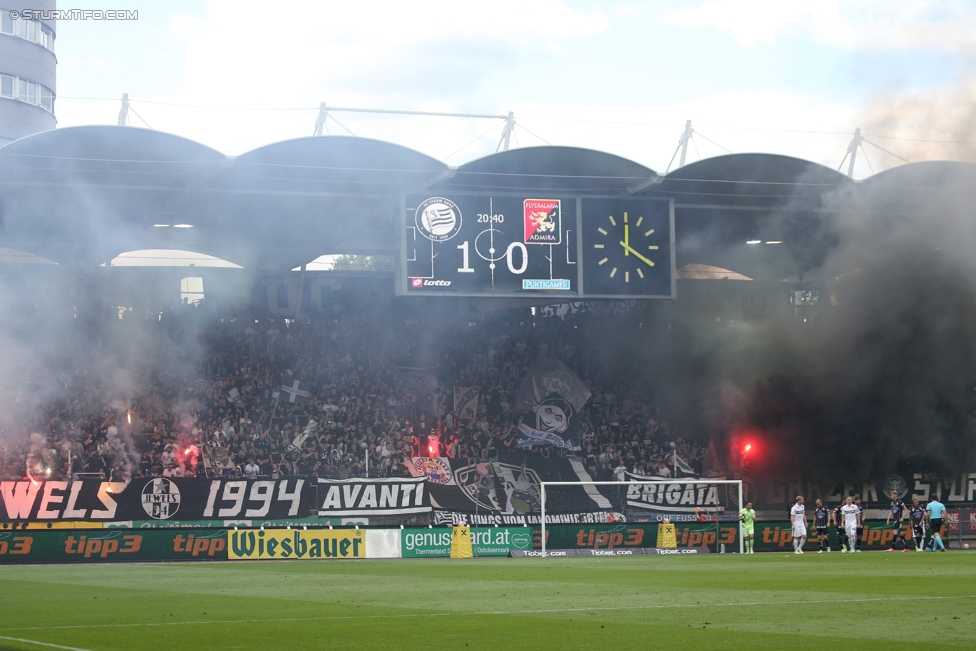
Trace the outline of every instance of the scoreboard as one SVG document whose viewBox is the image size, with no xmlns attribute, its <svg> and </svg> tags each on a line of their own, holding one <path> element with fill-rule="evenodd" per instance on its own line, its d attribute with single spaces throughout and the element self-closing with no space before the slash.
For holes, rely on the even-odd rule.
<svg viewBox="0 0 976 651">
<path fill-rule="evenodd" d="M 400 247 L 396 278 L 397 295 L 412 295 L 593 298 L 673 298 L 675 294 L 673 203 L 670 199 L 642 199 L 611 197 L 583 197 L 541 191 L 519 194 L 408 194 L 401 197 Z"/>
</svg>

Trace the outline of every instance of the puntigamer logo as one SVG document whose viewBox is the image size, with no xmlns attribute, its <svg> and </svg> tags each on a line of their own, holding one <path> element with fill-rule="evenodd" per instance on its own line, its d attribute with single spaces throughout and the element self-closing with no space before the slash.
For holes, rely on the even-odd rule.
<svg viewBox="0 0 976 651">
<path fill-rule="evenodd" d="M 179 489 L 175 483 L 165 478 L 157 478 L 146 484 L 143 489 L 141 503 L 144 510 L 152 519 L 163 520 L 168 519 L 176 514 L 179 509 L 181 498 Z"/>
</svg>

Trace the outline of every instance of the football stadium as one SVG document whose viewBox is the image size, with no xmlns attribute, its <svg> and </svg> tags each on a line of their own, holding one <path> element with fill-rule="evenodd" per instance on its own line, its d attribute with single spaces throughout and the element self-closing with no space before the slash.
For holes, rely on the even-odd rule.
<svg viewBox="0 0 976 651">
<path fill-rule="evenodd" d="M 234 157 L 185 137 L 131 125 L 53 127 L 53 98 L 11 95 L 0 101 L 1 119 L 26 125 L 3 101 L 41 122 L 0 146 L 0 649 L 412 649 L 775 648 L 976 648 L 976 413 L 976 164 L 947 160 L 906 163 L 854 181 L 857 131 L 848 174 L 802 158 L 768 153 L 722 154 L 659 172 L 613 152 L 554 145 L 508 148 L 455 166 L 394 142 L 349 135 L 317 135 L 274 142 Z M 18 20 L 1 37 L 53 44 L 53 27 Z"/>
</svg>

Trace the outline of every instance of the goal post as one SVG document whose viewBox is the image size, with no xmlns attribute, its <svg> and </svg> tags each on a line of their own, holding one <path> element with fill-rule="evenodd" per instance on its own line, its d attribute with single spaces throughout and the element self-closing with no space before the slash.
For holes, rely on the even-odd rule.
<svg viewBox="0 0 976 651">
<path fill-rule="evenodd" d="M 602 516 L 604 524 L 636 523 L 659 524 L 666 521 L 679 525 L 710 525 L 716 528 L 716 550 L 719 546 L 718 529 L 721 523 L 736 526 L 739 553 L 743 553 L 744 547 L 739 511 L 744 507 L 743 482 L 739 480 L 680 478 L 676 479 L 617 481 L 540 481 L 540 517 L 541 552 L 544 557 L 547 551 L 547 526 L 555 525 L 561 518 L 583 511 L 583 502 L 589 503 L 591 512 L 594 501 L 602 511 L 579 516 L 579 524 L 601 524 L 592 518 Z M 571 520 L 564 520 L 562 524 L 576 524 Z"/>
</svg>

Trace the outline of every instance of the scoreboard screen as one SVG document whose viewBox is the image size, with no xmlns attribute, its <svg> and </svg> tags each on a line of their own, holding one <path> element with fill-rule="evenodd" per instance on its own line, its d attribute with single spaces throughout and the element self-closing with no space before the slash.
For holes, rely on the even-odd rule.
<svg viewBox="0 0 976 651">
<path fill-rule="evenodd" d="M 429 194 L 409 194 L 402 197 L 399 259 L 396 278 L 398 295 L 432 295 L 521 297 L 544 296 L 578 298 L 670 298 L 674 296 L 673 209 L 671 200 L 658 200 L 567 196 L 543 191 L 517 195 Z"/>
</svg>

